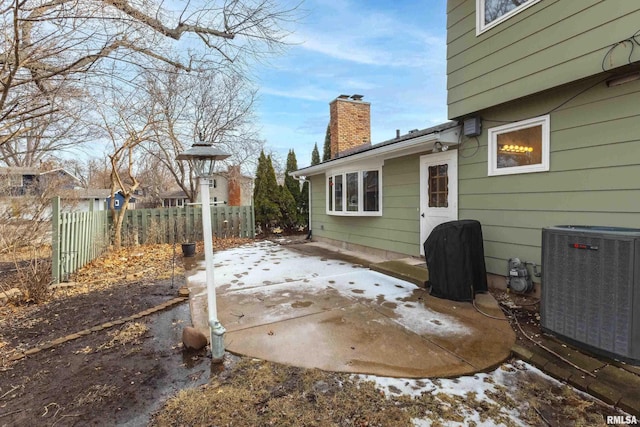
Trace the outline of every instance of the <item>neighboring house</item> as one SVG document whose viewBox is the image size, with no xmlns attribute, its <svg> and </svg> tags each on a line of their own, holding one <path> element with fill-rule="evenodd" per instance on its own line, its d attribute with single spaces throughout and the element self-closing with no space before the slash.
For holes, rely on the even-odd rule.
<svg viewBox="0 0 640 427">
<path fill-rule="evenodd" d="M 52 197 L 57 196 L 61 197 L 61 209 L 65 212 L 96 210 L 105 210 L 106 206 L 105 201 L 110 194 L 110 190 L 92 189 L 83 189 L 79 187 L 80 183 L 79 179 L 64 169 L 56 169 L 45 171 L 41 171 L 35 168 L 19 167 L 0 168 L 0 183 L 2 190 L 2 195 L 6 197 L 0 201 L 0 210 L 9 217 L 28 219 L 33 219 L 33 212 L 38 212 L 40 219 L 49 218 L 51 214 L 50 207 L 40 211 L 35 207 L 25 208 L 24 203 L 44 203 Z M 31 201 L 26 196 L 36 196 L 44 201 Z"/>
<path fill-rule="evenodd" d="M 65 169 L 59 168 L 45 171 L 41 171 L 37 168 L 25 167 L 0 167 L 0 185 L 5 195 L 14 196 L 23 196 L 29 194 L 42 194 L 50 185 L 55 185 L 57 190 L 68 190 L 76 188 L 80 183 L 79 179 Z"/>
<path fill-rule="evenodd" d="M 100 210 L 105 210 L 108 208 L 106 200 L 110 197 L 111 191 L 108 189 L 81 189 L 73 191 L 75 192 L 69 195 L 69 199 L 75 198 L 76 202 L 75 210 L 80 211 L 88 211 L 92 209 L 95 211 Z"/>
<path fill-rule="evenodd" d="M 210 181 L 209 187 L 210 195 L 210 201 L 212 205 L 244 206 L 248 206 L 252 204 L 253 190 L 253 178 L 241 174 L 240 166 L 230 166 L 227 171 L 214 174 Z M 184 191 L 180 190 L 160 194 L 163 207 L 183 207 L 189 203 L 189 199 Z"/>
<path fill-rule="evenodd" d="M 180 190 L 176 190 L 178 191 L 173 191 L 160 193 L 159 197 L 162 201 L 162 207 L 183 207 L 189 203 L 189 199 L 184 191 Z"/>
<path fill-rule="evenodd" d="M 85 189 L 77 188 L 75 189 L 60 190 L 56 195 L 60 197 L 61 201 L 61 210 L 65 212 L 90 211 L 88 210 L 99 211 L 107 209 L 106 200 L 110 194 L 110 190 L 106 189 Z"/>
<path fill-rule="evenodd" d="M 311 228 L 314 239 L 348 249 L 356 249 L 375 253 L 390 258 L 423 255 L 423 243 L 433 228 L 440 223 L 457 219 L 456 169 L 457 155 L 455 148 L 460 136 L 460 128 L 454 121 L 426 129 L 412 131 L 405 135 L 396 132 L 396 138 L 374 145 L 370 144 L 370 104 L 362 100 L 362 95 L 342 95 L 330 103 L 331 160 L 292 172 L 292 176 L 311 182 Z"/>
<path fill-rule="evenodd" d="M 117 211 L 121 210 L 124 203 L 125 198 L 121 191 L 117 191 L 114 195 L 114 209 Z M 135 209 L 136 202 L 136 198 L 132 197 L 129 200 L 128 209 Z M 109 190 L 108 198 L 107 196 L 106 201 L 106 208 L 107 210 L 111 209 L 111 195 Z"/>
<path fill-rule="evenodd" d="M 508 258 L 514 257 L 541 264 L 541 228 L 560 224 L 640 227 L 640 11 L 640 3 L 634 1 L 556 0 L 513 2 L 493 0 L 449 0 L 447 7 L 447 33 L 448 117 L 464 124 L 464 132 L 459 149 L 458 164 L 459 219 L 478 219 L 482 223 L 487 270 L 497 275 L 506 275 Z"/>
</svg>

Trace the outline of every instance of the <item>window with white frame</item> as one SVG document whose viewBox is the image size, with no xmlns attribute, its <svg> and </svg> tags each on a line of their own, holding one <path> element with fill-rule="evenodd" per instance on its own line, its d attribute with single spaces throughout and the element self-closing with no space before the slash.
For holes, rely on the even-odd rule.
<svg viewBox="0 0 640 427">
<path fill-rule="evenodd" d="M 493 27 L 515 15 L 525 9 L 540 1 L 541 0 L 476 0 L 476 18 L 477 22 L 476 31 L 477 35 Z"/>
<path fill-rule="evenodd" d="M 338 173 L 328 174 L 327 179 L 327 213 L 331 215 L 378 216 L 382 215 L 381 204 L 381 195 L 382 191 L 381 178 L 381 168 L 375 169 L 364 168 L 359 170 L 352 170 Z"/>
<path fill-rule="evenodd" d="M 549 171 L 550 131 L 550 115 L 543 116 L 512 123 L 488 129 L 488 143 L 489 147 L 488 172 L 489 176 Z"/>
</svg>

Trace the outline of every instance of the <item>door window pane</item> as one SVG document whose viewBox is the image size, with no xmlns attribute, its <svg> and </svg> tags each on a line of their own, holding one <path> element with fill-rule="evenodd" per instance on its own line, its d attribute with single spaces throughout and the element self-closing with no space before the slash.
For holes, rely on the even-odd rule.
<svg viewBox="0 0 640 427">
<path fill-rule="evenodd" d="M 378 175 L 378 171 L 363 171 L 363 194 L 364 192 L 363 209 L 365 211 L 379 211 L 379 196 Z"/>
<path fill-rule="evenodd" d="M 428 167 L 428 193 L 429 207 L 440 207 L 444 208 L 448 207 L 448 164 L 444 164 L 442 165 L 437 165 Z"/>
</svg>

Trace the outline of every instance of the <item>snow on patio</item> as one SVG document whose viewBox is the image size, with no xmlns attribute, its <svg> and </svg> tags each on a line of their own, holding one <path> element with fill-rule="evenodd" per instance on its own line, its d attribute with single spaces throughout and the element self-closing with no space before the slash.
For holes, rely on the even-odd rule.
<svg viewBox="0 0 640 427">
<path fill-rule="evenodd" d="M 413 294 L 419 288 L 413 284 L 372 271 L 365 267 L 337 260 L 299 254 L 284 247 L 267 240 L 213 254 L 215 267 L 214 280 L 218 292 L 250 295 L 255 298 L 271 297 L 273 302 L 267 314 L 271 322 L 302 314 L 296 305 L 300 303 L 301 294 L 314 295 L 335 290 L 341 295 L 355 301 L 375 301 L 381 308 L 393 311 L 395 321 L 414 333 L 436 335 L 467 335 L 473 332 L 454 317 L 410 301 Z M 192 282 L 205 283 L 206 271 L 200 271 L 187 279 Z"/>
</svg>

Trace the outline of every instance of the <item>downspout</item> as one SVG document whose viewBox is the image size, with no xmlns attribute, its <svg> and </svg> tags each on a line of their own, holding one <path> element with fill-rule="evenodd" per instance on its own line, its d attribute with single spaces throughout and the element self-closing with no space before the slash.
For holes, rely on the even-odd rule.
<svg viewBox="0 0 640 427">
<path fill-rule="evenodd" d="M 308 198 L 308 233 L 306 239 L 306 240 L 310 240 L 312 235 L 311 224 L 311 181 L 307 180 L 306 177 L 302 176 L 291 175 L 292 177 L 303 185 L 306 181 L 309 185 Z"/>
</svg>

